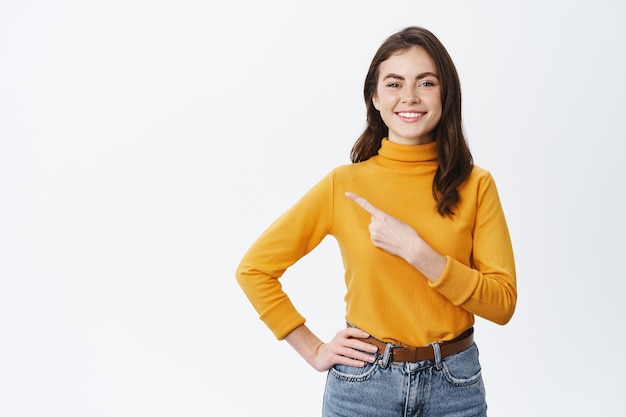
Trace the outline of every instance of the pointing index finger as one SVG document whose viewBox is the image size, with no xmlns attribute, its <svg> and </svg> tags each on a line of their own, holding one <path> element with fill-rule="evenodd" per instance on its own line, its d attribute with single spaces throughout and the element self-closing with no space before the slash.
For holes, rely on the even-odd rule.
<svg viewBox="0 0 626 417">
<path fill-rule="evenodd" d="M 382 212 L 367 200 L 360 196 L 350 192 L 346 192 L 345 195 L 373 216 L 380 215 Z"/>
</svg>

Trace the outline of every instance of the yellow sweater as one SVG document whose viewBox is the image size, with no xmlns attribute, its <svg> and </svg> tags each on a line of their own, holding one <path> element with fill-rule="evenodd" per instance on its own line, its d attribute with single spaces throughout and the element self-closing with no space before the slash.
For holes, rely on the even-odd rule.
<svg viewBox="0 0 626 417">
<path fill-rule="evenodd" d="M 435 143 L 411 146 L 397 144 L 384 139 L 377 155 L 364 162 L 337 167 L 306 193 L 298 202 L 275 221 L 252 245 L 241 261 L 236 273 L 238 282 L 262 319 L 278 339 L 282 339 L 291 331 L 305 322 L 283 290 L 278 280 L 289 267 L 317 246 L 329 234 L 337 240 L 345 268 L 346 301 L 346 320 L 381 340 L 408 346 L 422 346 L 433 342 L 452 339 L 474 324 L 474 314 L 503 325 L 509 321 L 514 311 L 517 297 L 514 258 L 509 233 L 494 180 L 487 171 L 476 166 L 459 189 L 460 199 L 454 218 L 442 217 L 437 212 L 431 190 L 433 177 L 437 167 Z M 447 258 L 446 268 L 436 282 L 432 284 L 419 272 L 405 261 L 374 246 L 370 240 L 368 228 L 371 216 L 344 195 L 348 191 L 360 195 L 382 210 L 412 226 L 428 244 Z"/>
</svg>

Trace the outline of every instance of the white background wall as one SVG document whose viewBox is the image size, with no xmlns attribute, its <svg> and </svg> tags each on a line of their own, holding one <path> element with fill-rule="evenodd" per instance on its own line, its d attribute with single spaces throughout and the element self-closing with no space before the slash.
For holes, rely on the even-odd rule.
<svg viewBox="0 0 626 417">
<path fill-rule="evenodd" d="M 82 1 L 0 0 L 0 416 L 319 416 L 325 374 L 315 372 L 285 343 L 273 339 L 235 283 L 234 270 L 245 250 L 269 223 L 334 166 L 348 162 L 350 148 L 364 126 L 363 79 L 372 56 L 385 37 L 408 25 L 425 25 L 443 41 L 458 66 L 464 94 L 464 122 L 476 163 L 490 170 L 496 178 L 512 235 L 518 268 L 519 304 L 513 320 L 504 328 L 479 319 L 477 329 L 491 416 L 623 416 L 623 379 L 626 369 L 622 345 L 626 214 L 623 119 L 626 106 L 626 5 L 619 1 L 450 1 L 342 2 L 145 0 Z M 312 328 L 328 340 L 343 326 L 342 275 L 337 245 L 330 239 L 286 274 L 284 284 Z"/>
</svg>

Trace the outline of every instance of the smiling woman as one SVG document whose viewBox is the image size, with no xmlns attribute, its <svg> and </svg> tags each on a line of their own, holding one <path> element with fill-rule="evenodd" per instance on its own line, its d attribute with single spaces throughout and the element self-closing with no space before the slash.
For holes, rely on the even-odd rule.
<svg viewBox="0 0 626 417">
<path fill-rule="evenodd" d="M 243 257 L 236 273 L 238 281 L 260 316 L 277 338 L 286 340 L 316 371 L 328 371 L 323 406 L 323 416 L 398 416 L 416 413 L 426 416 L 485 416 L 487 407 L 477 347 L 473 339 L 475 314 L 502 325 L 512 318 L 517 299 L 515 267 L 509 232 L 491 173 L 475 165 L 461 129 L 461 99 L 459 81 L 454 65 L 442 44 L 430 31 L 420 27 L 410 27 L 387 38 L 374 57 L 365 80 L 364 94 L 368 125 L 351 150 L 353 164 L 336 167 L 265 231 Z M 339 330 L 330 342 L 323 342 L 307 326 L 278 281 L 286 270 L 321 243 L 328 234 L 338 241 L 345 267 L 347 327 Z"/>
<path fill-rule="evenodd" d="M 626 104 L 626 2 L 613 0 L 447 1 L 342 2 L 150 0 L 76 1 L 0 1 L 0 382 L 0 417 L 37 416 L 195 417 L 221 414 L 320 417 L 327 372 L 317 372 L 287 342 L 275 341 L 232 276 L 244 253 L 268 224 L 335 167 L 356 179 L 336 192 L 336 223 L 351 225 L 350 233 L 331 235 L 293 265 L 277 280 L 315 335 L 329 344 L 347 318 L 378 339 L 395 338 L 406 347 L 421 347 L 442 336 L 431 329 L 461 330 L 447 322 L 464 309 L 477 314 L 474 326 L 490 416 L 623 416 L 622 375 L 626 375 L 626 358 L 610 350 L 626 316 L 623 260 L 626 210 L 623 115 Z M 475 164 L 488 168 L 495 179 L 514 247 L 519 294 L 513 318 L 503 328 L 479 315 L 505 322 L 510 307 L 481 311 L 481 306 L 506 304 L 488 295 L 482 278 L 455 283 L 457 298 L 411 269 L 376 245 L 384 245 L 384 230 L 367 228 L 392 217 L 411 226 L 433 250 L 467 264 L 467 230 L 477 230 L 473 269 L 489 274 L 491 260 L 484 255 L 490 212 L 472 191 L 488 189 L 471 174 L 461 185 L 453 185 L 469 163 L 459 162 L 463 144 L 456 143 L 457 98 L 451 66 L 438 47 L 420 46 L 435 63 L 442 114 L 428 144 L 395 145 L 371 99 L 384 77 L 379 65 L 415 46 L 397 36 L 374 65 L 365 100 L 363 83 L 374 54 L 388 36 L 414 23 L 433 30 L 454 60 L 462 85 L 463 127 Z M 276 242 L 292 237 L 298 250 L 313 223 L 326 227 L 330 202 L 313 198 L 310 219 L 289 221 Z M 274 315 L 270 303 L 260 305 L 264 321 L 293 324 L 291 313 Z M 285 260 L 282 245 L 271 243 L 277 261 L 263 271 L 274 276 Z M 463 356 L 443 360 L 458 380 L 460 360 L 468 364 L 465 377 L 475 364 Z M 367 125 L 373 130 L 350 164 L 350 150 Z M 273 284 L 248 292 L 283 303 Z M 353 374 L 364 368 L 337 364 L 331 374 Z M 453 217 L 432 214 L 434 205 L 453 208 Z M 370 203 L 360 205 L 342 195 L 344 189 Z M 395 370 L 408 349 L 391 352 Z M 375 370 L 350 379 L 368 380 L 383 371 Z M 454 205 L 444 203 L 457 189 L 461 199 Z"/>
</svg>

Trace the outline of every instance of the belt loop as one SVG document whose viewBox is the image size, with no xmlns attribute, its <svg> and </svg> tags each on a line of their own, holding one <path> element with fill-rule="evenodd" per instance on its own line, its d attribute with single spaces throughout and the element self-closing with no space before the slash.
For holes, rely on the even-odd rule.
<svg viewBox="0 0 626 417">
<path fill-rule="evenodd" d="M 439 371 L 442 369 L 442 363 L 441 352 L 439 343 L 435 342 L 431 344 L 431 345 L 433 349 L 435 358 L 436 369 Z"/>
<path fill-rule="evenodd" d="M 391 350 L 393 346 L 391 343 L 387 343 L 386 346 L 383 356 L 381 360 L 379 360 L 379 365 L 384 369 L 386 369 L 389 363 L 389 362 L 391 355 Z"/>
</svg>

